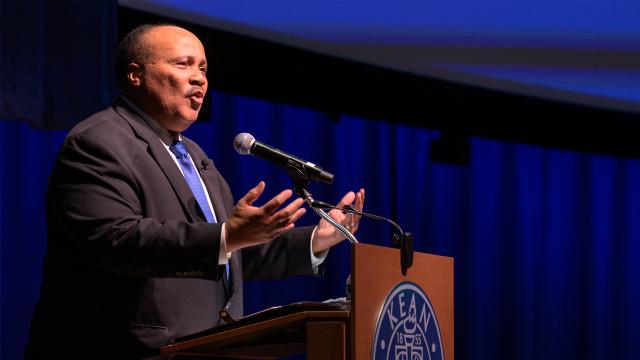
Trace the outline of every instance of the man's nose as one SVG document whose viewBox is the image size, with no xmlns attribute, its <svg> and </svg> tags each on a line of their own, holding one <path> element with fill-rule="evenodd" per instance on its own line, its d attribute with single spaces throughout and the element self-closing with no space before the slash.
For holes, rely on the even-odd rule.
<svg viewBox="0 0 640 360">
<path fill-rule="evenodd" d="M 190 83 L 193 85 L 200 85 L 200 86 L 204 85 L 207 81 L 206 75 L 201 71 L 198 69 L 192 73 L 192 75 L 190 78 Z"/>
</svg>

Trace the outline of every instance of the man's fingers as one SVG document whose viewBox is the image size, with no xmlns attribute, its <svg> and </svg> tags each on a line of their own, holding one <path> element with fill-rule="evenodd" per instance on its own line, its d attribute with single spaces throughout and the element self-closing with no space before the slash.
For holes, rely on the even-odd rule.
<svg viewBox="0 0 640 360">
<path fill-rule="evenodd" d="M 286 226 L 293 223 L 306 213 L 306 209 L 300 207 L 304 202 L 300 197 L 292 202 L 283 209 L 277 212 L 272 216 L 272 220 L 274 224 L 278 227 Z"/>
<path fill-rule="evenodd" d="M 346 215 L 344 222 L 349 231 L 354 232 L 358 229 L 358 225 L 361 217 L 350 213 Z M 364 189 L 361 188 L 355 195 L 355 209 L 362 212 L 364 203 Z"/>
<path fill-rule="evenodd" d="M 354 192 L 351 191 L 346 194 L 343 197 L 340 201 L 336 206 L 338 208 L 342 209 L 345 205 L 353 203 L 354 200 L 356 196 L 354 193 Z"/>
<path fill-rule="evenodd" d="M 304 208 L 300 208 L 296 210 L 296 211 L 293 215 L 289 216 L 289 221 L 290 223 L 294 223 L 296 221 L 306 213 L 306 209 Z"/>
<path fill-rule="evenodd" d="M 279 207 L 288 199 L 293 195 L 291 190 L 288 189 L 283 191 L 279 194 L 266 203 L 261 207 L 265 213 L 270 214 L 274 214 Z"/>
<path fill-rule="evenodd" d="M 272 235 L 273 238 L 275 238 L 294 228 L 296 226 L 292 223 L 291 223 L 286 226 L 275 231 L 274 232 Z"/>
<path fill-rule="evenodd" d="M 355 207 L 358 211 L 362 212 L 364 204 L 365 195 L 365 191 L 364 189 L 360 189 L 356 195 L 355 202 Z"/>
<path fill-rule="evenodd" d="M 355 203 L 355 207 L 359 212 L 363 211 L 365 195 L 365 190 L 361 188 L 356 195 Z M 354 231 L 358 228 L 358 224 L 360 220 L 360 216 L 356 216 L 355 215 L 354 220 L 355 218 Z"/>
<path fill-rule="evenodd" d="M 237 202 L 240 203 L 244 203 L 248 205 L 252 205 L 260 196 L 263 192 L 265 188 L 266 185 L 265 185 L 264 181 L 260 181 L 257 185 L 257 186 L 253 188 L 242 198 Z"/>
<path fill-rule="evenodd" d="M 301 207 L 304 202 L 304 200 L 300 198 L 297 198 L 286 206 L 286 207 L 280 210 L 273 214 L 273 218 L 277 220 L 282 219 L 289 218 L 293 214 Z"/>
</svg>

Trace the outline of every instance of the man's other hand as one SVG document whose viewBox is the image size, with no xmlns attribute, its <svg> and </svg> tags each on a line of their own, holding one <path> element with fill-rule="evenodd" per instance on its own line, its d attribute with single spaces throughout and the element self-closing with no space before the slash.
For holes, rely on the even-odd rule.
<svg viewBox="0 0 640 360">
<path fill-rule="evenodd" d="M 339 223 L 352 233 L 357 232 L 360 217 L 353 214 L 345 214 L 340 210 L 346 205 L 353 205 L 358 211 L 362 212 L 365 198 L 365 190 L 361 189 L 356 193 L 350 191 L 344 196 L 336 206 L 338 209 L 331 210 L 328 214 Z M 332 224 L 322 219 L 316 229 L 312 241 L 312 251 L 317 254 L 346 239 L 344 235 L 337 230 Z"/>
</svg>

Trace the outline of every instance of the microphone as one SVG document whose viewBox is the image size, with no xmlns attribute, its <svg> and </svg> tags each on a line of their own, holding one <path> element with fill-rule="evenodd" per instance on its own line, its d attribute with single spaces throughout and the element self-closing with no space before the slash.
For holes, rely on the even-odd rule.
<svg viewBox="0 0 640 360">
<path fill-rule="evenodd" d="M 324 170 L 318 166 L 310 162 L 301 159 L 265 144 L 257 140 L 249 133 L 239 133 L 234 140 L 234 148 L 239 154 L 246 155 L 250 154 L 269 161 L 281 166 L 288 167 L 292 165 L 297 168 L 303 168 L 310 180 L 332 184 L 334 175 Z"/>
<path fill-rule="evenodd" d="M 201 162 L 201 166 L 199 167 L 197 167 L 200 174 L 202 175 L 204 171 L 210 170 L 209 169 L 209 165 L 210 165 L 208 160 L 202 160 Z"/>
</svg>

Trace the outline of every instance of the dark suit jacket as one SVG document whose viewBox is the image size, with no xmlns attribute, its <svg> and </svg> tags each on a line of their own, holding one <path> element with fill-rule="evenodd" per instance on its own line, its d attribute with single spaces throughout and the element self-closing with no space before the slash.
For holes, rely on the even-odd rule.
<svg viewBox="0 0 640 360">
<path fill-rule="evenodd" d="M 65 140 L 51 176 L 47 193 L 48 246 L 45 258 L 43 286 L 32 320 L 27 359 L 62 354 L 63 359 L 72 357 L 125 359 L 144 357 L 175 338 L 215 326 L 219 323 L 218 312 L 225 302 L 224 266 L 217 266 L 222 224 L 230 214 L 234 203 L 228 185 L 198 145 L 183 137 L 195 165 L 208 160 L 209 167 L 201 171 L 219 223 L 207 223 L 180 171 L 155 132 L 157 125 L 147 123 L 120 100 L 113 106 L 88 118 L 72 129 Z M 310 255 L 310 228 L 299 228 L 292 231 L 266 245 L 249 248 L 233 254 L 231 261 L 233 289 L 230 308 L 234 316 L 242 316 L 242 278 L 276 278 L 297 274 L 312 274 Z"/>
</svg>

